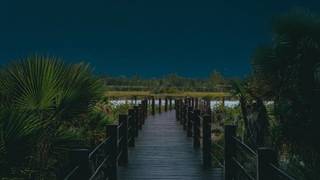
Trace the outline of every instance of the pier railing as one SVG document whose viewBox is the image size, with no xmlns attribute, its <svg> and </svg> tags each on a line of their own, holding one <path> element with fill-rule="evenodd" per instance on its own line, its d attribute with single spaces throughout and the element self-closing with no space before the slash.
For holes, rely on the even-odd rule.
<svg viewBox="0 0 320 180">
<path fill-rule="evenodd" d="M 128 162 L 128 147 L 133 147 L 135 144 L 135 138 L 138 137 L 139 131 L 144 123 L 148 113 L 148 100 L 143 100 L 140 104 L 132 109 L 128 109 L 128 114 L 119 115 L 118 124 L 116 125 L 106 125 L 106 138 L 97 146 L 91 151 L 88 149 L 75 149 L 70 151 L 70 155 L 71 167 L 69 171 L 64 178 L 64 180 L 93 180 L 100 179 L 117 180 L 117 169 L 118 165 L 126 165 Z"/>
<path fill-rule="evenodd" d="M 210 101 L 206 100 L 200 100 L 192 98 L 186 98 L 184 99 L 179 99 L 175 100 L 176 118 L 181 124 L 186 131 L 187 137 L 193 137 L 193 144 L 194 148 L 202 148 L 203 166 L 207 168 L 213 167 L 213 161 L 215 165 L 224 169 L 224 179 L 227 180 L 296 180 L 283 170 L 279 166 L 277 155 L 273 149 L 266 147 L 262 147 L 255 150 L 251 148 L 238 138 L 236 134 L 237 125 L 225 125 L 224 130 L 224 143 L 222 144 L 215 143 L 212 138 L 212 134 L 213 114 L 210 105 Z"/>
</svg>

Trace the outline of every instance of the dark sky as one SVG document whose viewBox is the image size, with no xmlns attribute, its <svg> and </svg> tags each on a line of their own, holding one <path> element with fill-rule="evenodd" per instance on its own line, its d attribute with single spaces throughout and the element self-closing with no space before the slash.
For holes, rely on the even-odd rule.
<svg viewBox="0 0 320 180">
<path fill-rule="evenodd" d="M 168 0 L 57 0 L 50 1 L 45 0 L 0 0 L 0 61 L 2 65 L 19 57 L 36 53 L 53 55 L 62 57 L 67 61 L 77 62 L 81 60 L 90 62 L 98 73 L 117 75 L 131 75 L 136 74 L 147 77 L 159 76 L 169 73 L 176 73 L 187 76 L 196 77 L 206 77 L 212 70 L 216 69 L 228 76 L 242 76 L 250 72 L 250 56 L 257 45 L 270 42 L 270 26 L 272 17 L 277 14 L 285 12 L 295 7 L 303 7 L 308 8 L 317 13 L 320 8 L 320 1 L 314 0 Z"/>
</svg>

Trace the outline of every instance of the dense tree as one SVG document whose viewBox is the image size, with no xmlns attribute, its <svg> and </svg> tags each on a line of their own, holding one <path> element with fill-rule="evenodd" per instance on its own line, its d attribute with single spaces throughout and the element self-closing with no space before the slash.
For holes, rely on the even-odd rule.
<svg viewBox="0 0 320 180">
<path fill-rule="evenodd" d="M 315 163 L 319 160 L 320 144 L 315 142 L 314 137 L 320 137 L 318 128 L 320 124 L 318 119 L 319 105 L 319 81 L 316 80 L 319 76 L 320 50 L 320 18 L 304 10 L 297 10 L 280 17 L 275 20 L 273 26 L 273 32 L 274 36 L 272 45 L 258 48 L 253 58 L 253 67 L 256 83 L 260 89 L 263 87 L 262 94 L 265 98 L 273 98 L 276 117 L 281 131 L 279 139 L 279 145 L 286 144 L 286 149 L 294 153 L 298 153 L 303 159 L 307 167 L 315 170 L 320 168 L 320 163 Z M 309 179 L 316 178 L 308 175 L 304 175 Z"/>
</svg>

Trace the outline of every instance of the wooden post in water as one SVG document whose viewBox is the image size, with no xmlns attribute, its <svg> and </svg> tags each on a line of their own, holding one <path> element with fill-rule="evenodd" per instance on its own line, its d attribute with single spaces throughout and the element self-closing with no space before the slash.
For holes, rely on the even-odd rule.
<svg viewBox="0 0 320 180">
<path fill-rule="evenodd" d="M 222 107 L 225 107 L 225 97 L 222 97 Z"/>
<path fill-rule="evenodd" d="M 192 120 L 193 113 L 193 109 L 192 107 L 188 107 L 187 120 L 187 137 L 192 137 L 192 124 L 193 122 L 192 123 L 193 118 Z"/>
<path fill-rule="evenodd" d="M 236 148 L 235 143 L 233 138 L 236 136 L 236 126 L 234 125 L 226 125 L 225 128 L 225 152 L 224 156 L 225 160 L 225 180 L 233 180 L 235 176 L 236 171 L 235 167 L 233 163 L 233 159 L 235 156 L 235 152 Z"/>
<path fill-rule="evenodd" d="M 168 110 L 168 98 L 166 96 L 165 101 L 165 112 L 169 111 Z"/>
<path fill-rule="evenodd" d="M 161 98 L 159 98 L 159 115 L 161 112 L 161 107 L 162 109 L 161 105 L 162 106 Z"/>
<path fill-rule="evenodd" d="M 110 145 L 108 150 L 110 153 L 109 169 L 108 173 L 109 177 L 110 180 L 117 180 L 117 169 L 118 165 L 117 161 L 118 151 L 118 126 L 116 125 L 107 125 L 107 133 L 110 138 Z"/>
<path fill-rule="evenodd" d="M 207 104 L 206 108 L 206 112 L 210 114 L 211 114 L 211 100 L 209 99 L 208 98 L 206 104 Z"/>
<path fill-rule="evenodd" d="M 78 165 L 79 167 L 79 172 L 75 178 L 75 179 L 84 180 L 88 180 L 90 176 L 91 172 L 90 174 L 89 159 L 89 155 L 90 151 L 87 149 L 74 149 L 70 151 L 70 159 L 73 164 L 71 165 L 75 167 Z"/>
<path fill-rule="evenodd" d="M 155 115 L 155 99 L 156 98 L 152 97 L 152 115 Z"/>
<path fill-rule="evenodd" d="M 203 128 L 202 132 L 203 140 L 203 164 L 205 168 L 211 167 L 212 163 L 211 150 L 211 119 L 210 115 L 204 115 L 203 118 L 203 124 L 202 128 Z"/>
<path fill-rule="evenodd" d="M 134 96 L 134 104 L 137 105 L 137 96 Z"/>
<path fill-rule="evenodd" d="M 200 110 L 196 109 L 198 110 L 194 110 L 193 117 L 193 144 L 194 148 L 199 148 L 200 146 L 200 116 L 199 118 L 200 114 Z"/>
<path fill-rule="evenodd" d="M 134 109 L 130 109 L 128 110 L 129 122 L 129 126 L 130 126 L 128 134 L 129 138 L 130 142 L 129 140 L 129 145 L 130 147 L 134 147 L 135 145 L 135 128 L 134 113 Z"/>
<path fill-rule="evenodd" d="M 122 137 L 122 139 L 120 143 L 121 144 L 120 146 L 121 150 L 120 151 L 122 152 L 120 157 L 119 160 L 119 164 L 124 165 L 128 163 L 128 117 L 129 116 L 121 114 L 123 115 L 119 115 L 119 125 L 121 125 L 119 133 L 119 137 Z"/>
<path fill-rule="evenodd" d="M 274 175 L 271 169 L 270 164 L 278 165 L 277 159 L 277 155 L 275 151 L 270 148 L 262 147 L 264 148 L 258 148 L 257 168 L 257 180 L 278 180 L 278 177 L 274 176 Z"/>
</svg>

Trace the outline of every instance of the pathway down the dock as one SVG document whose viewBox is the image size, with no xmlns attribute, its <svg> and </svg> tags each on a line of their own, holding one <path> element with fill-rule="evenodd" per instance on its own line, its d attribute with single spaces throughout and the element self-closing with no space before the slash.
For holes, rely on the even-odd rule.
<svg viewBox="0 0 320 180">
<path fill-rule="evenodd" d="M 129 151 L 129 164 L 125 167 L 119 167 L 119 179 L 122 180 L 222 180 L 222 170 L 213 168 L 205 169 L 202 167 L 201 154 L 201 149 L 195 150 L 192 145 L 192 138 L 187 138 L 186 133 L 181 125 L 175 120 L 175 111 L 169 112 L 154 116 L 150 116 L 146 121 L 142 131 L 140 131 L 139 136 L 136 140 L 136 146 Z"/>
</svg>

